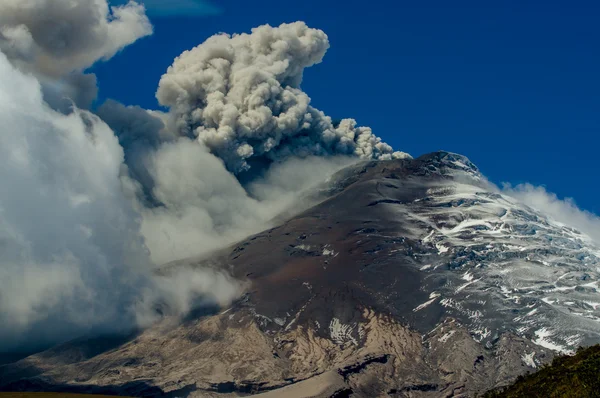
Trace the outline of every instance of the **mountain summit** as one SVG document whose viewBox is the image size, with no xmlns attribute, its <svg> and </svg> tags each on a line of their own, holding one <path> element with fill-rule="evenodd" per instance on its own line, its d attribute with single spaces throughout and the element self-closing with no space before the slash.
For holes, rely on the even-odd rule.
<svg viewBox="0 0 600 398">
<path fill-rule="evenodd" d="M 255 394 L 266 397 L 448 397 L 468 396 L 507 384 L 520 375 L 550 361 L 555 354 L 600 341 L 600 304 L 599 283 L 600 249 L 586 235 L 557 222 L 507 196 L 486 181 L 475 165 L 463 156 L 447 152 L 438 152 L 411 159 L 360 162 L 339 172 L 309 195 L 320 199 L 315 206 L 206 259 L 183 261 L 169 266 L 217 266 L 245 284 L 244 293 L 230 308 L 200 311 L 179 323 L 169 319 L 126 340 L 95 339 L 77 340 L 0 368 L 0 388 L 7 390 L 53 389 L 63 391 L 106 392 L 148 396 L 231 397 Z M 106 347 L 92 350 L 101 342 Z"/>
</svg>

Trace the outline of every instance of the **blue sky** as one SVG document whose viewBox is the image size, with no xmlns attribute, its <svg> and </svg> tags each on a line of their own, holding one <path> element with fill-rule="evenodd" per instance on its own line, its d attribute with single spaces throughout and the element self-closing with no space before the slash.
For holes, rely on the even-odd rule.
<svg viewBox="0 0 600 398">
<path fill-rule="evenodd" d="M 223 10 L 213 2 L 206 0 L 137 0 L 145 5 L 148 15 L 156 17 L 172 17 L 184 15 L 184 16 L 191 17 L 222 14 Z M 128 3 L 129 0 L 109 0 L 110 5 L 122 5 Z"/>
<path fill-rule="evenodd" d="M 592 1 L 396 1 L 386 0 L 358 1 L 304 0 L 300 2 L 265 0 L 215 0 L 178 15 L 175 8 L 161 9 L 156 7 L 160 0 L 151 0 L 155 35 L 139 41 L 108 62 L 93 67 L 100 83 L 100 99 L 113 98 L 125 103 L 156 109 L 155 92 L 159 79 L 176 56 L 218 32 L 245 32 L 265 22 L 273 25 L 300 20 L 327 33 L 332 44 L 322 63 L 306 71 L 303 88 L 311 97 L 315 106 L 335 118 L 351 117 L 368 126 L 398 150 L 407 151 L 414 156 L 440 149 L 450 150 L 469 156 L 493 182 L 530 183 L 545 186 L 560 197 L 573 197 L 579 206 L 600 214 L 598 148 L 600 144 L 600 26 L 597 22 L 600 11 L 600 4 Z M 185 0 L 186 6 L 193 7 L 194 0 Z"/>
</svg>

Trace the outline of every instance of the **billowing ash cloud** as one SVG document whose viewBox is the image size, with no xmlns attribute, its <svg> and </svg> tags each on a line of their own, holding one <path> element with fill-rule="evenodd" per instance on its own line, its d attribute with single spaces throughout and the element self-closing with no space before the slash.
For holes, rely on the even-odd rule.
<svg viewBox="0 0 600 398">
<path fill-rule="evenodd" d="M 274 165 L 253 181 L 242 186 L 239 180 L 226 169 L 222 159 L 215 156 L 199 141 L 171 134 L 165 126 L 168 115 L 134 106 L 127 107 L 113 101 L 109 101 L 98 109 L 98 114 L 115 132 L 124 151 L 125 162 L 131 178 L 125 188 L 134 199 L 136 208 L 141 216 L 141 231 L 154 263 L 161 264 L 201 254 L 234 242 L 252 233 L 268 227 L 271 219 L 297 199 L 298 193 L 310 187 L 346 165 L 356 161 L 355 157 L 338 156 L 334 157 L 287 158 Z"/>
<path fill-rule="evenodd" d="M 357 128 L 351 119 L 334 126 L 331 119 L 309 105 L 309 97 L 299 89 L 303 69 L 320 61 L 328 46 L 326 35 L 301 23 L 256 29 L 251 35 L 217 36 L 180 58 L 163 78 L 157 95 L 170 109 L 165 113 L 108 101 L 94 113 L 75 107 L 68 112 L 56 104 L 66 96 L 77 104 L 89 104 L 96 95 L 95 77 L 82 72 L 97 60 L 109 58 L 122 47 L 151 31 L 141 6 L 134 3 L 109 11 L 105 0 L 9 1 L 0 5 L 0 182 L 11 189 L 0 190 L 0 325 L 0 352 L 59 342 L 89 332 L 111 332 L 146 326 L 163 315 L 182 315 L 196 306 L 214 302 L 225 306 L 240 293 L 242 281 L 234 281 L 224 272 L 209 267 L 173 266 L 168 273 L 156 272 L 157 267 L 171 261 L 207 254 L 270 226 L 271 219 L 292 206 L 297 211 L 310 204 L 298 202 L 299 193 L 360 158 L 386 159 L 408 155 L 394 152 L 367 128 Z M 238 174 L 251 167 L 257 172 L 250 180 Z"/>
<path fill-rule="evenodd" d="M 14 65 L 21 69 L 35 74 L 42 83 L 47 100 L 60 109 L 69 106 L 65 96 L 81 107 L 88 107 L 96 96 L 96 82 L 94 75 L 84 75 L 83 71 L 99 60 L 107 60 L 128 45 L 143 37 L 152 33 L 152 27 L 147 17 L 143 6 L 132 1 L 122 6 L 110 8 L 106 0 L 3 0 L 0 4 L 0 49 Z"/>
<path fill-rule="evenodd" d="M 332 119 L 310 105 L 310 97 L 300 89 L 304 69 L 321 62 L 329 46 L 328 38 L 322 30 L 308 28 L 302 21 L 275 27 L 266 25 L 253 29 L 251 34 L 230 35 L 222 34 L 211 37 L 202 44 L 178 57 L 160 81 L 157 97 L 161 104 L 170 108 L 172 127 L 180 134 L 199 140 L 214 154 L 224 161 L 228 169 L 236 174 L 251 168 L 253 164 L 266 164 L 293 156 L 349 155 L 367 159 L 386 159 L 407 157 L 404 153 L 396 152 L 372 133 L 369 127 L 358 127 L 353 119 L 345 119 L 335 125 Z"/>
<path fill-rule="evenodd" d="M 158 112 L 149 111 L 137 106 L 125 106 L 113 100 L 108 100 L 97 110 L 97 114 L 114 130 L 125 153 L 125 162 L 129 167 L 129 172 L 134 179 L 141 184 L 141 188 L 147 199 L 151 200 L 154 181 L 149 170 L 151 166 L 149 155 L 163 144 L 167 142 L 174 141 L 175 137 L 166 130 L 163 120 L 165 116 Z"/>
<path fill-rule="evenodd" d="M 181 55 L 162 78 L 157 95 L 161 103 L 170 108 L 167 114 L 122 105 L 110 100 L 98 109 L 98 113 L 110 126 L 119 138 L 132 179 L 130 190 L 136 198 L 138 211 L 142 216 L 142 234 L 155 262 L 162 263 L 191 256 L 234 241 L 267 226 L 268 221 L 292 202 L 299 192 L 359 158 L 389 159 L 409 155 L 393 151 L 366 127 L 357 128 L 353 120 L 347 119 L 335 126 L 329 117 L 309 105 L 311 99 L 299 88 L 304 68 L 320 62 L 329 45 L 325 33 L 299 22 L 278 27 L 261 26 L 248 35 L 216 35 L 191 51 Z M 251 179 L 241 173 L 251 167 L 255 173 Z"/>
</svg>

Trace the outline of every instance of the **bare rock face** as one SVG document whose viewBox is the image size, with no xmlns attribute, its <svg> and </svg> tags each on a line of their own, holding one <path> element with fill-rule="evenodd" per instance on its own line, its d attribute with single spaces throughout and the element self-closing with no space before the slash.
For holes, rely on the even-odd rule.
<svg viewBox="0 0 600 398">
<path fill-rule="evenodd" d="M 461 396 L 474 391 L 486 390 L 491 386 L 510 381 L 527 369 L 520 356 L 522 350 L 532 351 L 541 359 L 549 359 L 550 355 L 522 339 L 510 337 L 500 340 L 494 350 L 486 349 L 472 339 L 468 332 L 454 320 L 448 320 L 430 333 L 424 336 L 398 323 L 393 317 L 365 309 L 356 325 L 342 323 L 335 317 L 325 331 L 316 326 L 300 325 L 271 335 L 264 330 L 252 312 L 245 309 L 190 322 L 183 325 L 158 325 L 117 348 L 85 360 L 67 363 L 54 356 L 39 354 L 21 361 L 15 374 L 22 380 L 11 383 L 12 389 L 73 391 L 130 394 L 142 396 L 236 397 L 252 394 L 268 397 L 397 396 L 416 397 Z M 89 342 L 79 342 L 59 349 L 64 354 Z M 36 377 L 20 378 L 26 372 L 37 372 Z"/>
<path fill-rule="evenodd" d="M 251 237 L 209 258 L 248 284 L 244 295 L 229 308 L 182 321 L 169 319 L 124 341 L 78 340 L 0 368 L 0 387 L 6 390 L 50 390 L 119 393 L 124 395 L 188 397 L 233 397 L 253 395 L 268 397 L 468 397 L 511 382 L 518 376 L 551 360 L 554 352 L 571 350 L 578 345 L 600 340 L 597 308 L 584 303 L 598 302 L 597 249 L 584 235 L 561 225 L 493 190 L 470 161 L 459 155 L 441 152 L 415 159 L 361 163 L 340 172 L 313 194 L 323 198 L 320 204 L 284 222 L 280 226 Z M 101 342 L 105 349 L 90 350 Z"/>
</svg>

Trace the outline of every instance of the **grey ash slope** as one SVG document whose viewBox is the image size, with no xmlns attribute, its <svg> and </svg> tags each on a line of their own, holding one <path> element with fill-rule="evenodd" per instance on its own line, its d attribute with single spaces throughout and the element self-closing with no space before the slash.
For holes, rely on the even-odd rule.
<svg viewBox="0 0 600 398">
<path fill-rule="evenodd" d="M 361 163 L 341 171 L 318 191 L 326 200 L 277 227 L 251 237 L 209 259 L 230 271 L 235 277 L 248 282 L 244 296 L 230 308 L 215 314 L 175 323 L 168 320 L 121 345 L 97 355 L 80 355 L 86 343 L 76 342 L 0 369 L 0 378 L 7 389 L 27 389 L 37 385 L 59 384 L 62 389 L 98 391 L 98 387 L 111 386 L 113 391 L 140 395 L 237 396 L 260 394 L 267 396 L 375 396 L 430 397 L 467 396 L 501 385 L 551 359 L 554 350 L 570 350 L 578 345 L 600 341 L 599 250 L 588 238 L 495 191 L 466 157 L 439 151 L 418 159 Z"/>
</svg>

